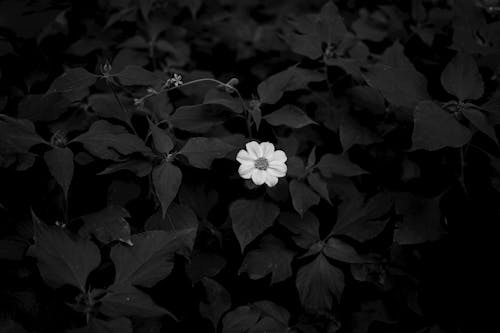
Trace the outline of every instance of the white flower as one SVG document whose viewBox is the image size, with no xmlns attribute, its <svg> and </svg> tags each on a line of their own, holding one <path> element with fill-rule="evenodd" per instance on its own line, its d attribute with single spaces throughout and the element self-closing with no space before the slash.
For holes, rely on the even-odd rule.
<svg viewBox="0 0 500 333">
<path fill-rule="evenodd" d="M 245 179 L 251 179 L 255 184 L 260 186 L 265 183 L 270 187 L 276 186 L 279 177 L 284 177 L 287 171 L 287 167 L 285 163 L 288 160 L 286 154 L 281 150 L 275 150 L 274 145 L 269 142 L 258 143 L 253 141 L 246 144 L 246 150 L 240 150 L 238 153 L 236 158 L 241 164 L 238 171 L 240 176 Z"/>
<path fill-rule="evenodd" d="M 174 74 L 173 77 L 172 79 L 171 77 L 171 82 L 175 87 L 179 86 L 183 84 L 182 80 L 182 76 L 178 74 Z"/>
</svg>

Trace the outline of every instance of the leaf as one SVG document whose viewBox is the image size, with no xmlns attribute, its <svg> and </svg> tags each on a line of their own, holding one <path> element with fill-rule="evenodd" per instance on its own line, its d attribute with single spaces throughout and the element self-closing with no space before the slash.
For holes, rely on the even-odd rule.
<svg viewBox="0 0 500 333">
<path fill-rule="evenodd" d="M 186 247 L 186 239 L 189 239 L 194 231 L 193 229 L 187 229 L 176 232 L 167 232 L 159 230 L 155 231 L 148 231 L 133 235 L 131 239 L 134 246 L 129 246 L 118 244 L 111 249 L 110 256 L 115 266 L 116 273 L 113 286 L 126 285 L 138 285 L 146 287 L 151 287 L 164 278 L 169 275 L 173 267 L 174 254 Z"/>
<path fill-rule="evenodd" d="M 278 110 L 271 113 L 263 117 L 268 123 L 274 126 L 278 126 L 283 125 L 293 128 L 301 128 L 305 126 L 317 123 L 308 117 L 301 109 L 296 106 L 288 104 L 284 106 Z"/>
<path fill-rule="evenodd" d="M 357 165 L 353 163 L 344 155 L 325 154 L 321 157 L 320 161 L 316 164 L 315 168 L 319 169 L 319 170 L 323 176 L 328 178 L 337 175 L 348 177 L 353 177 L 368 173 Z"/>
<path fill-rule="evenodd" d="M 157 166 L 153 169 L 152 177 L 153 185 L 161 205 L 162 212 L 163 218 L 167 212 L 168 207 L 172 201 L 176 196 L 182 181 L 182 173 L 180 169 L 176 166 L 171 163 L 167 162 L 163 162 L 161 165 Z"/>
<path fill-rule="evenodd" d="M 77 287 L 83 292 L 86 292 L 86 283 L 89 273 L 95 269 L 99 264 L 101 259 L 99 250 L 95 244 L 89 240 L 77 238 L 72 238 L 63 228 L 45 226 L 33 213 L 34 227 L 34 243 L 28 250 L 27 255 L 36 258 L 38 267 L 41 275 L 45 282 L 55 289 L 67 284 Z"/>
<path fill-rule="evenodd" d="M 89 238 L 90 234 L 97 238 L 101 243 L 107 244 L 113 241 L 118 240 L 131 246 L 133 245 L 130 234 L 130 228 L 129 224 L 125 219 L 130 217 L 129 212 L 122 207 L 114 205 L 111 205 L 95 213 L 89 214 L 82 217 L 84 223 L 79 232 L 80 236 Z"/>
<path fill-rule="evenodd" d="M 323 250 L 323 254 L 332 259 L 348 263 L 371 263 L 375 261 L 371 258 L 364 256 L 360 255 L 352 246 L 345 242 L 337 238 L 333 237 L 329 238 Z"/>
<path fill-rule="evenodd" d="M 72 151 L 68 148 L 55 147 L 51 150 L 47 151 L 44 155 L 44 159 L 47 165 L 50 172 L 62 189 L 63 190 L 64 196 L 67 200 L 69 188 L 72 181 L 74 169 L 73 156 Z"/>
<path fill-rule="evenodd" d="M 173 126 L 180 129 L 196 133 L 206 133 L 214 127 L 222 124 L 227 120 L 235 116 L 234 112 L 226 107 L 219 104 L 200 104 L 198 105 L 182 106 L 175 111 L 170 118 L 170 120 Z"/>
<path fill-rule="evenodd" d="M 232 203 L 229 209 L 230 216 L 232 221 L 233 230 L 240 244 L 242 251 L 245 249 L 248 244 L 272 225 L 274 221 L 280 213 L 279 207 L 274 204 L 261 199 L 249 200 L 240 199 Z"/>
<path fill-rule="evenodd" d="M 309 83 L 314 82 L 325 81 L 325 76 L 318 72 L 306 69 L 299 68 L 295 66 L 293 66 L 268 78 L 259 84 L 257 88 L 261 103 L 274 104 L 280 100 L 284 92 L 289 91 L 293 91 L 306 88 Z"/>
<path fill-rule="evenodd" d="M 85 89 L 91 86 L 96 82 L 99 77 L 96 75 L 89 72 L 83 68 L 72 68 L 67 70 L 60 76 L 54 80 L 47 92 L 47 94 L 56 93 L 66 93 L 80 90 Z"/>
<path fill-rule="evenodd" d="M 385 65 L 377 64 L 371 68 L 368 72 L 364 74 L 367 83 L 372 87 L 379 90 L 386 99 L 392 104 L 403 107 L 412 108 L 421 101 L 428 99 L 427 84 L 425 77 L 421 74 L 408 68 L 396 68 Z"/>
<path fill-rule="evenodd" d="M 346 235 L 358 241 L 362 242 L 375 237 L 383 231 L 388 221 L 387 214 L 390 210 L 392 206 L 392 201 L 389 195 L 382 192 L 371 198 L 366 202 L 359 196 L 354 196 L 349 200 L 343 201 L 338 210 L 337 222 L 334 226 L 330 235 Z"/>
<path fill-rule="evenodd" d="M 375 132 L 368 128 L 360 124 L 356 119 L 351 116 L 346 114 L 342 118 L 339 128 L 339 134 L 341 143 L 344 151 L 349 150 L 352 146 L 357 145 L 368 145 L 379 142 L 383 141 Z"/>
<path fill-rule="evenodd" d="M 314 313 L 330 313 L 334 296 L 339 302 L 345 285 L 343 272 L 335 266 L 331 265 L 323 254 L 319 254 L 312 262 L 301 267 L 297 273 L 296 284 L 302 306 L 309 312 Z"/>
<path fill-rule="evenodd" d="M 133 65 L 129 65 L 122 70 L 118 73 L 114 74 L 113 76 L 119 79 L 122 84 L 126 86 L 136 85 L 143 86 L 154 86 L 161 82 L 161 78 L 153 72 L 148 71 L 143 68 L 139 66 Z"/>
<path fill-rule="evenodd" d="M 174 145 L 171 139 L 167 133 L 163 130 L 158 127 L 148 119 L 148 121 L 153 141 L 154 145 L 154 146 L 158 152 L 162 153 L 167 154 L 173 149 Z"/>
<path fill-rule="evenodd" d="M 207 278 L 203 278 L 201 281 L 203 285 L 205 291 L 205 295 L 204 300 L 200 302 L 199 308 L 201 316 L 210 320 L 215 328 L 217 328 L 220 319 L 224 313 L 228 311 L 231 307 L 231 296 L 227 290 L 215 280 Z"/>
<path fill-rule="evenodd" d="M 271 274 L 271 285 L 285 280 L 292 276 L 292 270 L 291 263 L 295 254 L 294 252 L 286 248 L 284 243 L 273 236 L 265 236 L 262 240 L 259 246 L 259 249 L 250 251 L 245 257 L 239 271 L 239 275 L 243 272 L 248 273 L 249 277 L 254 280 L 263 278 L 269 274 Z"/>
<path fill-rule="evenodd" d="M 403 216 L 403 221 L 396 228 L 394 235 L 394 240 L 398 243 L 402 245 L 418 244 L 426 242 L 436 241 L 440 239 L 444 232 L 441 222 L 442 215 L 440 207 L 440 203 L 441 195 L 434 198 L 425 198 L 416 196 L 410 193 L 402 193 L 396 196 L 396 213 Z"/>
<path fill-rule="evenodd" d="M 107 118 L 117 119 L 122 121 L 126 123 L 130 123 L 130 113 L 125 112 L 120 106 L 120 105 L 113 94 L 94 94 L 88 97 L 88 104 L 100 117 Z"/>
<path fill-rule="evenodd" d="M 218 89 L 213 89 L 208 91 L 203 100 L 203 104 L 210 104 L 221 105 L 225 107 L 235 113 L 239 114 L 243 113 L 243 109 L 242 102 L 238 99 L 232 96 L 226 92 L 223 92 Z"/>
<path fill-rule="evenodd" d="M 151 216 L 146 222 L 144 226 L 145 230 L 163 230 L 169 232 L 178 232 L 186 230 L 191 231 L 191 234 L 185 238 L 188 248 L 192 250 L 196 236 L 198 227 L 198 220 L 195 213 L 188 206 L 172 203 L 168 208 L 165 217 L 163 218 L 161 213 L 159 212 Z"/>
<path fill-rule="evenodd" d="M 293 234 L 292 238 L 296 244 L 300 247 L 304 249 L 308 249 L 314 244 L 320 241 L 319 228 L 319 222 L 315 215 L 310 212 L 306 212 L 302 217 L 295 213 L 285 212 L 281 213 L 278 219 L 278 223 L 285 227 Z"/>
<path fill-rule="evenodd" d="M 315 173 L 311 173 L 307 175 L 307 179 L 309 186 L 325 200 L 330 204 L 331 204 L 330 198 L 329 196 L 328 185 L 326 181 L 319 176 L 319 174 Z"/>
<path fill-rule="evenodd" d="M 487 116 L 478 109 L 471 107 L 467 107 L 462 109 L 462 113 L 478 130 L 486 135 L 491 138 L 494 142 L 498 144 L 498 142 L 494 126 L 492 122 L 487 118 Z"/>
<path fill-rule="evenodd" d="M 12 118 L 2 114 L 0 114 L 0 147 L 2 154 L 6 151 L 17 153 L 27 153 L 32 146 L 43 143 L 49 144 L 44 140 L 36 133 L 35 128 L 32 122 L 28 120 Z"/>
<path fill-rule="evenodd" d="M 186 157 L 191 165 L 198 168 L 209 169 L 214 159 L 225 157 L 229 152 L 235 149 L 235 147 L 221 140 L 216 138 L 195 137 L 188 140 L 188 141 L 179 152 Z"/>
<path fill-rule="evenodd" d="M 114 287 L 110 288 L 105 296 L 101 300 L 100 312 L 112 318 L 127 316 L 146 318 L 153 317 L 159 317 L 168 314 L 175 318 L 165 309 L 155 304 L 149 295 L 130 285 L 125 284 L 118 287 Z"/>
<path fill-rule="evenodd" d="M 131 159 L 125 162 L 113 164 L 109 166 L 105 169 L 96 175 L 105 175 L 117 172 L 123 170 L 127 170 L 132 172 L 138 177 L 143 177 L 150 174 L 152 171 L 152 167 L 151 162 L 144 160 Z"/>
<path fill-rule="evenodd" d="M 311 207 L 318 204 L 321 198 L 314 192 L 312 190 L 309 186 L 302 182 L 294 179 L 290 182 L 289 187 L 290 193 L 292 200 L 293 205 L 295 209 L 301 216 Z"/>
<path fill-rule="evenodd" d="M 457 148 L 462 146 L 470 140 L 472 135 L 469 129 L 460 124 L 453 116 L 431 101 L 423 101 L 418 104 L 414 112 L 414 127 L 412 137 L 412 150 L 422 149 L 431 151 L 441 149 L 445 147 L 450 147 Z"/>
<path fill-rule="evenodd" d="M 90 153 L 100 158 L 112 160 L 118 160 L 121 155 L 126 155 L 138 152 L 143 153 L 150 153 L 150 150 L 140 138 L 127 132 L 123 127 L 112 124 L 104 120 L 95 121 L 87 132 L 75 138 L 72 142 L 81 142 Z"/>
<path fill-rule="evenodd" d="M 460 52 L 450 61 L 442 73 L 441 78 L 442 85 L 446 90 L 447 92 L 456 97 L 461 101 L 479 99 L 484 94 L 484 87 L 482 78 L 474 58 L 468 54 Z"/>
<path fill-rule="evenodd" d="M 272 302 L 268 301 L 260 301 L 249 305 L 241 306 L 226 314 L 223 319 L 223 326 L 222 333 L 237 333 L 246 332 L 250 333 L 271 332 L 289 332 L 288 323 L 290 315 L 289 315 L 288 311 Z"/>
</svg>

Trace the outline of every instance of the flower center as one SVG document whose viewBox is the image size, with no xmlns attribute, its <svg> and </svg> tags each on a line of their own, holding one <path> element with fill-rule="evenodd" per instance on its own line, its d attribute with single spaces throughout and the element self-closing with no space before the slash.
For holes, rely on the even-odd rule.
<svg viewBox="0 0 500 333">
<path fill-rule="evenodd" d="M 260 170 L 265 170 L 269 167 L 269 163 L 267 159 L 262 157 L 256 160 L 254 165 L 255 167 L 256 168 Z"/>
</svg>

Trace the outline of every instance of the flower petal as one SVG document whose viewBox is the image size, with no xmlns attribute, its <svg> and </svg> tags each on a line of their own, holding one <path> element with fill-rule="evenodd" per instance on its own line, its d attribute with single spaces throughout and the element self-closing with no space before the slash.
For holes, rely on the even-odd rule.
<svg viewBox="0 0 500 333">
<path fill-rule="evenodd" d="M 261 185 L 265 182 L 267 174 L 266 171 L 257 169 L 255 169 L 252 173 L 251 177 L 253 182 L 257 185 Z"/>
<path fill-rule="evenodd" d="M 283 177 L 285 176 L 287 171 L 287 167 L 286 164 L 277 162 L 272 162 L 274 163 L 271 163 L 266 171 L 268 171 L 268 173 L 276 177 Z"/>
<path fill-rule="evenodd" d="M 246 148 L 249 154 L 254 160 L 259 158 L 262 157 L 262 150 L 260 146 L 256 141 L 253 141 L 246 144 Z"/>
<path fill-rule="evenodd" d="M 268 142 L 263 142 L 260 144 L 261 150 L 262 148 L 263 157 L 269 160 L 274 152 L 274 146 L 272 143 Z"/>
<path fill-rule="evenodd" d="M 236 160 L 241 163 L 254 163 L 254 162 L 256 159 L 251 156 L 247 151 L 242 149 L 242 150 L 239 151 L 236 157 Z"/>
<path fill-rule="evenodd" d="M 269 173 L 267 173 L 265 181 L 266 185 L 269 185 L 267 186 L 271 187 L 275 186 L 278 182 L 278 178 L 275 176 Z"/>
<path fill-rule="evenodd" d="M 270 159 L 268 160 L 271 162 L 281 162 L 283 163 L 287 161 L 287 157 L 284 151 L 280 150 L 275 150 L 277 151 L 274 151 Z"/>
<path fill-rule="evenodd" d="M 249 179 L 252 177 L 252 173 L 255 168 L 253 164 L 249 163 L 245 163 L 241 164 L 238 170 L 239 175 L 243 178 L 245 179 Z"/>
</svg>

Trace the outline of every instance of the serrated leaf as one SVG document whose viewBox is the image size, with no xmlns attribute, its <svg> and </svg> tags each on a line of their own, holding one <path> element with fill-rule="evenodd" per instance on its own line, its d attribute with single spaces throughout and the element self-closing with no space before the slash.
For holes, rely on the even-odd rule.
<svg viewBox="0 0 500 333">
<path fill-rule="evenodd" d="M 160 82 L 161 82 L 161 78 L 156 74 L 145 69 L 139 66 L 131 65 L 126 67 L 121 71 L 113 75 L 114 77 L 118 78 L 123 85 L 129 86 L 133 85 L 146 86 L 154 86 Z"/>
<path fill-rule="evenodd" d="M 173 203 L 168 208 L 165 217 L 163 218 L 161 213 L 159 212 L 151 216 L 146 222 L 144 226 L 145 230 L 163 230 L 169 232 L 177 232 L 185 230 L 192 230 L 190 237 L 185 237 L 186 244 L 190 250 L 192 250 L 197 232 L 198 226 L 198 220 L 195 213 L 187 206 Z"/>
<path fill-rule="evenodd" d="M 165 131 L 161 129 L 153 123 L 148 119 L 148 121 L 153 141 L 154 145 L 154 146 L 158 152 L 162 153 L 167 154 L 173 149 L 174 145 L 170 137 Z"/>
<path fill-rule="evenodd" d="M 325 154 L 321 158 L 319 162 L 315 166 L 321 173 L 325 177 L 333 177 L 334 175 L 338 175 L 348 177 L 353 177 L 368 173 L 357 165 L 353 163 L 344 155 Z"/>
<path fill-rule="evenodd" d="M 100 312 L 112 318 L 115 318 L 125 316 L 130 316 L 143 318 L 158 317 L 168 314 L 172 316 L 167 310 L 155 304 L 149 295 L 130 285 L 125 284 L 118 287 L 111 287 L 106 294 L 100 301 L 101 304 L 99 308 Z"/>
<path fill-rule="evenodd" d="M 224 313 L 228 311 L 231 307 L 231 296 L 227 290 L 224 287 L 214 280 L 209 278 L 203 278 L 201 281 L 205 291 L 204 301 L 201 301 L 199 306 L 200 314 L 205 318 L 209 319 L 212 323 L 215 329 L 217 327 L 220 319 Z"/>
<path fill-rule="evenodd" d="M 235 149 L 235 147 L 217 138 L 194 137 L 196 138 L 190 138 L 188 141 L 178 153 L 186 157 L 191 165 L 198 168 L 209 169 L 214 159 L 225 157 L 229 152 Z"/>
<path fill-rule="evenodd" d="M 65 229 L 58 227 L 50 227 L 45 225 L 34 216 L 34 238 L 35 242 L 28 250 L 27 255 L 37 258 L 37 264 L 41 275 L 45 282 L 55 289 L 67 284 L 77 287 L 84 293 L 86 290 L 86 281 L 89 273 L 99 265 L 101 258 L 99 250 L 95 244 L 89 240 L 71 237 Z"/>
<path fill-rule="evenodd" d="M 478 99 L 484 94 L 484 86 L 482 78 L 476 63 L 473 57 L 465 53 L 459 52 L 450 62 L 443 71 L 441 77 L 441 82 L 446 91 L 457 98 L 461 101 L 472 99 Z"/>
<path fill-rule="evenodd" d="M 197 105 L 184 106 L 180 107 L 171 115 L 170 120 L 173 126 L 180 129 L 196 133 L 206 133 L 214 127 L 222 124 L 227 120 L 235 116 L 235 113 L 224 106 L 219 104 L 201 104 Z"/>
<path fill-rule="evenodd" d="M 320 198 L 309 186 L 302 182 L 295 179 L 290 182 L 289 186 L 290 194 L 292 199 L 292 203 L 295 209 L 301 216 L 311 207 L 318 204 L 320 200 Z"/>
<path fill-rule="evenodd" d="M 422 149 L 431 151 L 441 149 L 445 147 L 450 147 L 457 148 L 463 146 L 470 140 L 472 135 L 469 129 L 460 124 L 453 116 L 431 101 L 423 101 L 418 104 L 414 112 L 414 127 L 412 137 L 412 150 Z"/>
<path fill-rule="evenodd" d="M 85 222 L 81 228 L 80 227 L 79 234 L 83 237 L 88 237 L 93 234 L 100 242 L 107 244 L 113 241 L 118 240 L 128 245 L 132 246 L 129 223 L 124 218 L 130 218 L 129 213 L 123 207 L 111 205 L 98 212 L 86 215 L 81 218 Z"/>
<path fill-rule="evenodd" d="M 283 281 L 292 276 L 292 270 L 291 263 L 295 254 L 294 252 L 286 248 L 284 243 L 273 236 L 265 236 L 261 242 L 258 249 L 250 251 L 245 257 L 238 273 L 246 272 L 251 279 L 261 279 L 271 273 L 271 284 L 277 283 Z"/>
<path fill-rule="evenodd" d="M 305 126 L 317 123 L 308 117 L 306 113 L 296 106 L 288 104 L 277 110 L 263 117 L 268 123 L 274 126 L 278 126 L 282 125 L 287 126 L 293 128 L 301 128 Z"/>
<path fill-rule="evenodd" d="M 296 286 L 299 293 L 301 303 L 305 310 L 312 313 L 330 313 L 333 304 L 334 298 L 339 302 L 345 285 L 343 272 L 339 269 L 328 262 L 326 258 L 323 254 L 319 254 L 313 261 L 301 267 L 297 273 L 296 282 Z"/>
<path fill-rule="evenodd" d="M 100 158 L 112 160 L 118 160 L 121 155 L 127 155 L 138 152 L 143 153 L 150 153 L 151 151 L 140 138 L 126 131 L 123 127 L 112 124 L 104 120 L 100 120 L 93 123 L 89 130 L 85 133 L 75 138 L 72 142 L 81 142 L 90 153 Z"/>
<path fill-rule="evenodd" d="M 115 266 L 116 273 L 113 286 L 126 285 L 138 285 L 146 287 L 151 287 L 169 275 L 173 267 L 174 254 L 182 250 L 186 247 L 186 240 L 192 237 L 192 233 L 197 231 L 193 229 L 186 229 L 175 232 L 166 232 L 161 230 L 149 231 L 133 235 L 131 239 L 134 246 L 124 245 L 120 243 L 114 246 L 111 250 L 110 256 Z"/>
<path fill-rule="evenodd" d="M 296 244 L 300 247 L 304 249 L 308 249 L 313 244 L 320 241 L 319 228 L 319 221 L 313 213 L 307 212 L 301 217 L 296 213 L 285 212 L 281 213 L 278 219 L 279 224 L 280 224 L 286 228 L 293 234 L 292 238 Z"/>
<path fill-rule="evenodd" d="M 261 199 L 251 200 L 245 200 L 241 199 L 232 203 L 229 210 L 230 216 L 232 220 L 232 224 L 233 230 L 240 244 L 242 251 L 245 249 L 247 245 L 273 224 L 280 212 L 279 207 L 274 204 Z"/>
<path fill-rule="evenodd" d="M 373 238 L 382 232 L 388 221 L 386 215 L 392 207 L 392 201 L 389 195 L 385 193 L 379 193 L 364 203 L 362 196 L 354 196 L 349 200 L 343 201 L 338 210 L 337 222 L 335 224 L 330 235 L 346 235 L 361 242 Z"/>
<path fill-rule="evenodd" d="M 366 256 L 360 255 L 352 246 L 345 242 L 335 237 L 328 238 L 328 240 L 323 249 L 323 254 L 332 259 L 348 263 L 370 263 L 375 261 L 373 259 Z"/>
<path fill-rule="evenodd" d="M 99 76 L 96 75 L 89 72 L 83 68 L 72 68 L 67 70 L 60 76 L 54 80 L 47 92 L 47 94 L 56 93 L 68 93 L 70 92 L 88 88 L 96 82 Z"/>
<path fill-rule="evenodd" d="M 293 91 L 306 88 L 309 83 L 314 82 L 325 81 L 325 76 L 318 72 L 306 69 L 299 68 L 295 66 L 293 66 L 268 78 L 259 84 L 257 88 L 261 103 L 274 104 L 280 100 L 284 92 L 289 91 Z"/>
<path fill-rule="evenodd" d="M 27 153 L 32 146 L 43 143 L 49 144 L 44 140 L 36 133 L 35 128 L 32 122 L 28 120 L 12 118 L 2 114 L 0 114 L 0 148 L 3 153 L 7 152 L 18 153 Z"/>
<path fill-rule="evenodd" d="M 44 155 L 44 159 L 47 165 L 50 172 L 54 178 L 61 187 L 63 191 L 65 199 L 67 199 L 69 188 L 73 178 L 74 166 L 73 158 L 73 154 L 71 150 L 67 147 L 61 148 L 59 147 L 55 147 L 51 150 L 47 151 Z"/>
<path fill-rule="evenodd" d="M 161 165 L 157 166 L 153 169 L 152 176 L 152 180 L 157 196 L 162 208 L 162 214 L 164 218 L 168 208 L 177 195 L 180 185 L 182 181 L 182 173 L 180 169 L 176 166 L 171 163 L 167 162 L 163 162 Z"/>
</svg>

